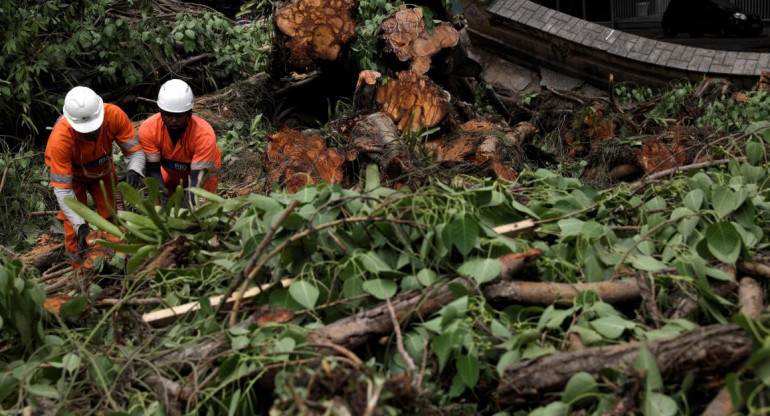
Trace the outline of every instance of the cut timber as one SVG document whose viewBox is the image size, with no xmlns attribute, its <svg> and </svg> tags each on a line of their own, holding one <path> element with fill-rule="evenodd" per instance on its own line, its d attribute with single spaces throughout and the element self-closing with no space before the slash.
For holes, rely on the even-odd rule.
<svg viewBox="0 0 770 416">
<path fill-rule="evenodd" d="M 41 271 L 46 271 L 53 265 L 64 251 L 64 244 L 58 239 L 48 234 L 42 234 L 36 239 L 35 248 L 24 254 L 19 256 L 19 260 L 26 264 L 30 265 Z"/>
<path fill-rule="evenodd" d="M 188 314 L 196 311 L 200 309 L 200 303 L 196 301 L 170 308 L 150 312 L 142 315 L 142 320 L 155 328 L 167 325 Z M 260 286 L 249 289 L 244 293 L 241 301 L 244 302 L 260 294 L 275 285 L 271 283 L 267 283 Z M 220 295 L 209 298 L 209 302 L 212 308 L 217 308 L 220 304 L 224 296 Z M 280 281 L 281 286 L 285 288 L 291 285 L 294 279 L 284 279 Z M 225 306 L 232 305 L 235 301 L 235 294 L 225 301 Z"/>
<path fill-rule="evenodd" d="M 383 113 L 377 112 L 366 116 L 355 124 L 352 130 L 351 137 L 353 145 L 358 153 L 365 155 L 369 159 L 377 162 L 384 177 L 390 179 L 398 178 L 410 172 L 413 167 L 410 159 L 408 150 L 403 140 L 399 140 L 399 133 L 397 127 L 389 117 Z"/>
<path fill-rule="evenodd" d="M 532 232 L 536 226 L 533 220 L 528 219 L 520 221 L 499 226 L 494 228 L 494 231 L 501 235 L 512 238 L 518 237 L 525 234 Z"/>
<path fill-rule="evenodd" d="M 382 303 L 369 309 L 352 316 L 347 317 L 312 331 L 307 336 L 308 344 L 321 346 L 328 343 L 335 344 L 349 349 L 358 347 L 374 337 L 383 334 L 390 334 L 394 331 L 393 319 L 387 303 Z M 412 319 L 427 318 L 455 299 L 450 286 L 455 285 L 461 285 L 470 290 L 475 284 L 463 278 L 455 278 L 449 282 L 422 290 L 415 290 L 404 293 L 392 298 L 390 303 L 397 322 L 404 323 Z M 509 254 L 498 259 L 501 263 L 501 272 L 505 273 L 507 278 L 514 275 L 523 269 L 528 259 L 541 255 L 539 250 L 531 250 L 524 253 Z"/>
<path fill-rule="evenodd" d="M 282 130 L 268 137 L 268 142 L 266 150 L 263 156 L 263 167 L 267 173 L 267 185 L 269 190 L 278 185 L 283 185 L 290 192 L 295 192 L 304 186 L 318 183 L 324 181 L 331 183 L 341 183 L 343 179 L 342 165 L 344 158 L 338 150 L 327 148 L 325 140 L 320 135 L 307 136 L 299 132 L 284 127 Z"/>
<path fill-rule="evenodd" d="M 675 337 L 648 341 L 644 343 L 634 342 L 618 345 L 589 348 L 574 352 L 561 352 L 514 364 L 506 368 L 497 389 L 498 403 L 501 407 L 506 408 L 517 405 L 532 405 L 540 402 L 551 393 L 561 391 L 572 376 L 580 372 L 596 375 L 603 368 L 613 368 L 632 367 L 642 345 L 646 346 L 656 358 L 657 364 L 661 374 L 667 382 L 677 380 L 689 373 L 708 374 L 725 374 L 749 356 L 752 350 L 752 341 L 739 326 L 730 324 L 703 327 Z"/>
<path fill-rule="evenodd" d="M 290 39 L 284 43 L 289 50 L 289 63 L 299 69 L 314 69 L 316 60 L 327 60 L 332 61 L 338 58 L 343 47 L 356 36 L 355 27 L 356 23 L 351 16 L 351 12 L 357 2 L 350 0 L 301 0 L 288 2 L 277 10 L 275 14 L 275 20 L 277 28 Z"/>
<path fill-rule="evenodd" d="M 400 130 L 408 130 L 412 132 L 416 132 L 436 126 L 446 118 L 449 111 L 449 100 L 442 90 L 426 77 L 411 71 L 402 71 L 397 73 L 395 79 L 389 79 L 377 88 L 375 95 L 375 100 L 380 111 L 388 115 L 397 125 Z"/>
<path fill-rule="evenodd" d="M 394 53 L 401 62 L 411 62 L 410 69 L 418 74 L 425 74 L 430 69 L 431 57 L 444 48 L 456 46 L 459 40 L 459 34 L 450 23 L 445 22 L 435 26 L 432 34 L 426 31 L 422 10 L 418 8 L 411 8 L 401 5 L 379 26 L 385 43 L 385 51 Z"/>
<path fill-rule="evenodd" d="M 520 281 L 501 281 L 484 287 L 483 292 L 486 299 L 493 302 L 509 304 L 532 304 L 539 305 L 562 304 L 572 304 L 579 294 L 588 291 L 594 291 L 603 302 L 614 304 L 641 298 L 641 289 L 635 279 L 624 279 L 622 280 L 575 284 Z"/>
<path fill-rule="evenodd" d="M 645 174 L 651 174 L 664 171 L 676 167 L 676 162 L 671 151 L 661 140 L 654 138 L 649 138 L 642 141 L 642 147 L 639 158 L 639 162 Z"/>
<path fill-rule="evenodd" d="M 515 181 L 517 175 L 514 169 L 504 164 L 502 159 L 507 152 L 505 142 L 515 142 L 514 132 L 505 126 L 484 120 L 471 120 L 459 126 L 456 134 L 439 138 L 426 143 L 426 148 L 435 157 L 438 162 L 448 162 L 460 164 L 465 163 L 470 163 L 479 168 L 479 174 L 511 181 Z M 503 133 L 503 139 L 498 138 L 499 131 Z"/>
<path fill-rule="evenodd" d="M 187 256 L 189 249 L 184 243 L 188 240 L 183 234 L 165 243 L 162 247 L 154 256 L 149 259 L 140 267 L 136 273 L 138 275 L 144 274 L 150 276 L 157 272 L 158 269 L 165 269 L 178 267 Z"/>
</svg>

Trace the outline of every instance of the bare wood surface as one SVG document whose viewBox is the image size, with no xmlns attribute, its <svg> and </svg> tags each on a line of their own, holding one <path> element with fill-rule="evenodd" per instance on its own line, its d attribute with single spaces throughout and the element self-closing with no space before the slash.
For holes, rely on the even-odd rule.
<svg viewBox="0 0 770 416">
<path fill-rule="evenodd" d="M 730 416 L 734 414 L 736 410 L 732 402 L 729 391 L 723 387 L 709 404 L 702 414 L 702 416 Z"/>
<path fill-rule="evenodd" d="M 760 284 L 755 280 L 749 277 L 745 277 L 740 280 L 738 290 L 738 294 L 740 306 L 740 311 L 750 319 L 754 319 L 758 318 L 764 308 L 763 290 Z"/>
<path fill-rule="evenodd" d="M 642 345 L 641 341 L 618 345 L 589 348 L 574 352 L 561 352 L 531 360 L 520 362 L 506 368 L 497 390 L 499 406 L 506 407 L 540 401 L 545 394 L 563 389 L 570 377 L 579 372 L 587 372 L 596 375 L 602 368 L 617 368 L 632 365 Z M 713 374 L 723 374 L 733 366 L 747 358 L 751 352 L 751 341 L 737 325 L 713 325 L 699 328 L 679 336 L 648 341 L 644 343 L 656 358 L 657 364 L 663 377 L 668 381 L 681 378 L 688 373 Z"/>
<path fill-rule="evenodd" d="M 755 277 L 770 279 L 770 266 L 757 262 L 753 263 L 743 263 L 739 264 L 738 269 L 741 273 L 749 275 Z"/>
<path fill-rule="evenodd" d="M 530 219 L 520 221 L 513 223 L 505 224 L 494 228 L 494 231 L 501 235 L 512 238 L 518 237 L 529 233 L 535 229 L 536 225 L 534 221 Z"/>
<path fill-rule="evenodd" d="M 200 303 L 196 301 L 173 307 L 150 312 L 142 315 L 142 320 L 151 326 L 158 327 L 167 325 L 186 315 L 193 313 L 200 309 Z M 241 302 L 245 302 L 253 298 L 274 285 L 271 282 L 260 286 L 249 289 L 244 292 L 241 298 Z M 214 308 L 219 308 L 225 295 L 220 295 L 208 298 L 210 305 Z M 236 300 L 236 296 L 230 296 L 224 303 L 223 310 L 227 309 L 227 305 L 232 305 Z M 288 287 L 293 281 L 293 279 L 284 279 L 279 282 L 284 287 Z"/>
<path fill-rule="evenodd" d="M 482 290 L 487 300 L 500 302 L 548 305 L 553 303 L 560 304 L 572 304 L 573 300 L 581 293 L 590 290 L 595 291 L 604 302 L 613 303 L 639 299 L 641 295 L 641 289 L 635 279 L 625 279 L 621 280 L 591 283 L 569 284 L 520 281 L 509 281 L 493 283 Z"/>
</svg>

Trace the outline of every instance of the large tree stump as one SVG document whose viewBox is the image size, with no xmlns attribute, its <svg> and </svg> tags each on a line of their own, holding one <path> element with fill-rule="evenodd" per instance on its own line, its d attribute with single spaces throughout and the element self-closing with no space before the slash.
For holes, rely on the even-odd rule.
<svg viewBox="0 0 770 416">
<path fill-rule="evenodd" d="M 354 125 L 351 136 L 352 142 L 359 154 L 365 155 L 370 159 L 377 162 L 381 171 L 386 178 L 393 179 L 400 177 L 411 170 L 413 166 L 409 157 L 409 153 L 403 140 L 400 140 L 398 129 L 391 119 L 383 113 L 377 112 L 368 115 Z"/>
<path fill-rule="evenodd" d="M 324 181 L 331 183 L 341 183 L 343 179 L 342 166 L 344 159 L 343 155 L 337 150 L 327 148 L 325 139 L 318 135 L 308 136 L 296 131 L 285 128 L 268 138 L 267 148 L 263 156 L 263 165 L 267 175 L 267 186 L 271 188 L 276 185 L 284 185 L 289 192 L 295 192 L 306 185 L 314 184 Z"/>
<path fill-rule="evenodd" d="M 531 405 L 542 402 L 549 393 L 560 391 L 574 374 L 584 371 L 594 375 L 604 368 L 631 367 L 643 343 L 631 342 L 627 344 L 589 348 L 574 352 L 561 352 L 514 364 L 506 368 L 497 390 L 499 405 L 504 408 L 517 405 Z M 752 341 L 739 326 L 730 324 L 703 327 L 675 337 L 648 341 L 644 343 L 656 358 L 657 364 L 662 376 L 668 381 L 679 379 L 688 373 L 709 374 L 723 374 L 750 355 L 752 348 Z"/>
<path fill-rule="evenodd" d="M 494 124 L 484 120 L 472 120 L 459 126 L 457 134 L 436 139 L 426 143 L 426 148 L 431 151 L 439 162 L 470 163 L 481 168 L 482 174 L 511 181 L 516 179 L 516 170 L 502 163 L 501 156 L 504 152 L 504 143 L 516 142 L 517 138 L 514 132 L 502 125 Z M 496 132 L 503 132 L 504 136 L 502 140 L 497 136 Z"/>
<path fill-rule="evenodd" d="M 428 129 L 437 125 L 446 118 L 449 110 L 449 99 L 442 90 L 426 77 L 411 71 L 403 71 L 396 74 L 396 79 L 389 79 L 376 90 L 375 99 L 380 111 L 388 115 L 397 125 L 400 130 L 408 130 L 412 132 L 416 132 L 422 129 Z"/>
<path fill-rule="evenodd" d="M 277 10 L 275 14 L 276 27 L 290 39 L 284 44 L 290 51 L 289 63 L 298 69 L 313 69 L 315 60 L 327 60 L 332 61 L 338 58 L 343 47 L 356 36 L 355 27 L 356 23 L 351 16 L 351 12 L 357 2 L 350 0 L 301 0 L 289 2 Z"/>
<path fill-rule="evenodd" d="M 418 8 L 408 8 L 404 5 L 397 8 L 380 26 L 382 37 L 385 41 L 385 51 L 394 53 L 401 62 L 411 62 L 410 69 L 418 74 L 425 74 L 430 69 L 431 57 L 444 48 L 453 47 L 458 44 L 459 34 L 450 23 L 445 22 L 435 26 L 432 34 L 426 31 L 422 10 Z"/>
</svg>

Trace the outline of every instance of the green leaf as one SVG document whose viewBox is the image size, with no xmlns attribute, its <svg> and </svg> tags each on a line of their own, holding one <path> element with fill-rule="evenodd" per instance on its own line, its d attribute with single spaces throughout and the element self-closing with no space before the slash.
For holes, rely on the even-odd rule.
<svg viewBox="0 0 770 416">
<path fill-rule="evenodd" d="M 378 165 L 376 163 L 372 163 L 367 165 L 365 175 L 365 192 L 370 192 L 380 187 L 380 174 Z"/>
<path fill-rule="evenodd" d="M 309 282 L 303 280 L 303 281 L 294 282 L 289 289 L 290 296 L 301 305 L 306 308 L 313 308 L 317 301 L 320 293 L 317 287 Z"/>
<path fill-rule="evenodd" d="M 655 272 L 666 268 L 665 264 L 650 256 L 632 256 L 632 266 L 638 270 Z"/>
<path fill-rule="evenodd" d="M 469 354 L 458 357 L 457 362 L 457 369 L 461 379 L 466 386 L 470 388 L 474 388 L 479 378 L 479 371 L 480 373 L 478 358 L 474 355 Z"/>
<path fill-rule="evenodd" d="M 694 189 L 689 192 L 684 198 L 683 202 L 685 206 L 693 212 L 697 212 L 700 210 L 704 200 L 704 192 L 700 189 Z"/>
<path fill-rule="evenodd" d="M 741 250 L 742 242 L 740 235 L 732 223 L 721 222 L 719 223 L 711 224 L 707 227 L 705 235 L 709 252 L 720 261 L 729 264 L 734 264 L 738 258 Z"/>
<path fill-rule="evenodd" d="M 590 322 L 590 324 L 598 333 L 607 338 L 612 339 L 618 339 L 626 329 L 633 328 L 634 324 L 624 319 L 617 316 L 609 316 L 607 317 L 599 318 Z"/>
<path fill-rule="evenodd" d="M 528 416 L 567 416 L 569 413 L 569 407 L 567 404 L 560 402 L 553 402 L 544 407 L 540 407 L 532 411 Z"/>
<path fill-rule="evenodd" d="M 585 396 L 592 395 L 598 392 L 598 385 L 592 376 L 586 372 L 580 372 L 573 375 L 568 382 L 562 394 L 561 401 L 571 405 L 578 401 Z"/>
<path fill-rule="evenodd" d="M 124 234 L 119 228 L 90 209 L 85 205 L 73 198 L 67 197 L 65 200 L 65 204 L 88 222 L 96 227 L 121 239 L 124 239 Z"/>
<path fill-rule="evenodd" d="M 645 381 L 645 388 L 648 393 L 661 390 L 663 387 L 663 383 L 661 375 L 658 368 L 655 356 L 652 353 L 646 346 L 642 345 L 634 362 L 634 368 L 637 370 L 642 370 L 646 372 Z"/>
<path fill-rule="evenodd" d="M 715 211 L 720 218 L 722 218 L 736 210 L 742 203 L 734 192 L 729 188 L 725 186 L 715 186 L 712 190 L 712 203 Z"/>
<path fill-rule="evenodd" d="M 65 369 L 71 374 L 75 372 L 79 368 L 81 360 L 79 356 L 73 353 L 67 353 L 62 359 L 62 364 Z"/>
<path fill-rule="evenodd" d="M 474 257 L 464 262 L 458 269 L 458 273 L 464 276 L 471 278 L 479 284 L 482 284 L 490 281 L 496 278 L 500 275 L 502 268 L 501 262 L 496 259 L 489 259 Z"/>
<path fill-rule="evenodd" d="M 202 188 L 195 187 L 191 187 L 186 189 L 190 193 L 199 197 L 201 197 L 208 201 L 219 203 L 223 203 L 226 202 L 226 199 L 208 191 Z"/>
<path fill-rule="evenodd" d="M 480 232 L 479 226 L 476 220 L 471 215 L 465 214 L 455 218 L 452 222 L 448 224 L 444 231 L 445 235 L 451 239 L 452 243 L 460 252 L 463 256 L 467 256 L 475 246 Z"/>
<path fill-rule="evenodd" d="M 506 368 L 520 361 L 521 359 L 521 354 L 518 350 L 506 351 L 499 359 L 497 366 L 497 371 L 499 376 L 502 377 L 504 373 Z"/>
<path fill-rule="evenodd" d="M 368 280 L 363 283 L 363 290 L 368 293 L 379 299 L 384 300 L 387 298 L 392 298 L 395 294 L 397 290 L 397 285 L 394 281 L 387 279 L 371 279 L 373 280 Z"/>
<path fill-rule="evenodd" d="M 53 386 L 40 384 L 35 384 L 28 386 L 27 391 L 35 396 L 39 396 L 51 399 L 59 399 L 59 393 L 57 389 Z"/>
<path fill-rule="evenodd" d="M 644 416 L 675 416 L 678 412 L 678 408 L 676 402 L 670 397 L 660 393 L 652 392 L 645 395 L 643 406 L 643 412 Z"/>
<path fill-rule="evenodd" d="M 429 287 L 435 282 L 437 278 L 437 274 L 435 271 L 428 269 L 422 269 L 417 273 L 416 278 L 419 283 L 425 287 Z"/>
<path fill-rule="evenodd" d="M 60 313 L 64 316 L 69 318 L 74 319 L 78 317 L 84 312 L 87 305 L 88 298 L 84 296 L 80 296 L 61 305 L 60 309 Z"/>
</svg>

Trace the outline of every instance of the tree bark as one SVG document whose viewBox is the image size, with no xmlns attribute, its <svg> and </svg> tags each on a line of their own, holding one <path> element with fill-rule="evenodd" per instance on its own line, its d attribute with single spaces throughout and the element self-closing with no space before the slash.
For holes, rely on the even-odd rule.
<svg viewBox="0 0 770 416">
<path fill-rule="evenodd" d="M 752 347 L 750 338 L 736 325 L 729 324 L 698 328 L 688 333 L 674 337 L 643 342 L 635 342 L 619 345 L 590 348 L 575 352 L 562 352 L 514 364 L 506 368 L 497 390 L 499 405 L 504 408 L 526 403 L 530 404 L 541 402 L 547 393 L 562 390 L 571 376 L 579 372 L 586 372 L 596 375 L 601 369 L 632 366 L 641 346 L 646 344 L 656 358 L 658 367 L 663 377 L 668 381 L 678 379 L 688 373 L 709 374 L 723 374 L 733 366 L 741 362 L 750 355 Z"/>
</svg>

